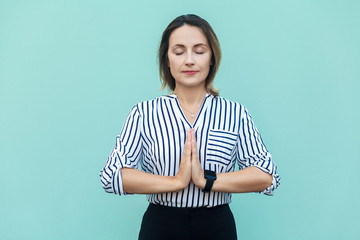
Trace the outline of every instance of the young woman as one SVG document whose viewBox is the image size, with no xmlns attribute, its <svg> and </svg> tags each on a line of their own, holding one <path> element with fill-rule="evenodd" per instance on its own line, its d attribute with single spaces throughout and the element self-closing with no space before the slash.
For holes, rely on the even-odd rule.
<svg viewBox="0 0 360 240">
<path fill-rule="evenodd" d="M 231 193 L 261 192 L 270 196 L 279 183 L 280 179 L 270 154 L 267 150 L 246 108 L 238 103 L 220 97 L 212 84 L 220 63 L 221 55 L 220 46 L 215 33 L 207 21 L 195 15 L 182 15 L 172 21 L 164 31 L 159 50 L 160 75 L 163 81 L 163 88 L 168 87 L 173 93 L 150 100 L 138 103 L 132 109 L 109 157 L 104 168 L 100 173 L 102 184 L 106 192 L 122 195 L 129 194 L 146 194 L 150 204 L 144 215 L 138 239 L 174 240 L 179 239 L 215 239 L 228 240 L 237 239 L 234 218 L 228 205 L 231 201 Z M 234 171 L 236 162 L 240 170 Z M 137 170 L 140 165 L 142 170 Z"/>
</svg>

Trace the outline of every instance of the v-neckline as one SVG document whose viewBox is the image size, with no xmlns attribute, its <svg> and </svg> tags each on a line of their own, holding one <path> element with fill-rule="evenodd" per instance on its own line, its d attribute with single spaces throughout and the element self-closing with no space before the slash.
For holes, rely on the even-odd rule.
<svg viewBox="0 0 360 240">
<path fill-rule="evenodd" d="M 184 122 L 186 124 L 191 128 L 195 128 L 199 119 L 202 117 L 203 113 L 205 110 L 208 104 L 205 103 L 207 103 L 207 99 L 212 95 L 209 93 L 206 94 L 200 109 L 195 120 L 193 125 L 192 126 L 186 117 L 181 107 L 176 94 L 167 95 L 171 97 L 175 100 L 174 102 L 176 103 L 177 109 L 178 112 L 181 117 L 180 117 Z"/>
</svg>

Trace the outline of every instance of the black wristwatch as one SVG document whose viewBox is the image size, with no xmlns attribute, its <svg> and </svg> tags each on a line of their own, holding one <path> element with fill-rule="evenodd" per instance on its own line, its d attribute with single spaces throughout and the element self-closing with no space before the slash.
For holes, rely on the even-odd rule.
<svg viewBox="0 0 360 240">
<path fill-rule="evenodd" d="M 217 178 L 216 176 L 216 172 L 214 171 L 208 170 L 204 170 L 204 177 L 207 179 L 206 182 L 205 188 L 201 191 L 206 192 L 210 192 L 214 182 Z"/>
</svg>

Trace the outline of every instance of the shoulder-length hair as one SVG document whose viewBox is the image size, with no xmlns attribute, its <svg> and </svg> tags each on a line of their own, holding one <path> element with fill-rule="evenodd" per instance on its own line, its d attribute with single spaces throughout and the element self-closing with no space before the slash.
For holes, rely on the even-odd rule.
<svg viewBox="0 0 360 240">
<path fill-rule="evenodd" d="M 168 55 L 169 41 L 171 33 L 176 29 L 186 24 L 186 25 L 195 26 L 201 29 L 203 33 L 207 39 L 211 49 L 212 53 L 212 57 L 211 61 L 212 63 L 210 67 L 209 73 L 205 81 L 205 87 L 207 91 L 216 97 L 220 94 L 217 89 L 213 87 L 213 81 L 218 70 L 220 64 L 221 58 L 221 51 L 219 42 L 217 37 L 214 31 L 208 22 L 200 17 L 191 13 L 186 15 L 182 15 L 174 19 L 167 27 L 163 33 L 158 53 L 160 78 L 161 78 L 162 84 L 161 91 L 167 86 L 172 92 L 175 88 L 175 80 L 171 74 L 170 69 L 168 66 Z"/>
</svg>

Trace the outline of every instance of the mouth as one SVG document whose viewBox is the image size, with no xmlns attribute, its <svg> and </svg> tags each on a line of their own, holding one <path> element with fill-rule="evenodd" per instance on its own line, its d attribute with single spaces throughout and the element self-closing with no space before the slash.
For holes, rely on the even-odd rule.
<svg viewBox="0 0 360 240">
<path fill-rule="evenodd" d="M 199 71 L 188 70 L 190 71 L 182 71 L 186 74 L 189 75 L 193 75 L 197 73 Z"/>
</svg>

